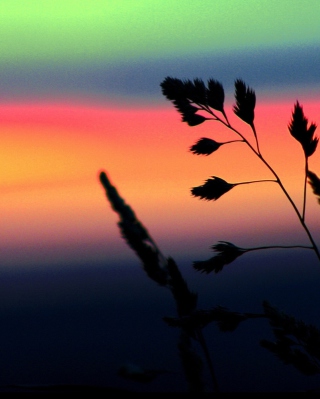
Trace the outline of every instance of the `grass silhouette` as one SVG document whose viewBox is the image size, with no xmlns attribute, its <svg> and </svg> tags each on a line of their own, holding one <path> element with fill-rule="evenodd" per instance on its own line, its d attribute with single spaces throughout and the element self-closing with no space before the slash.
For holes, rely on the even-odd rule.
<svg viewBox="0 0 320 399">
<path fill-rule="evenodd" d="M 177 312 L 177 317 L 164 317 L 164 321 L 171 327 L 180 329 L 180 337 L 178 346 L 183 368 L 190 392 L 205 392 L 205 386 L 202 375 L 204 364 L 193 344 L 199 345 L 212 379 L 212 389 L 216 392 L 220 391 L 212 360 L 202 332 L 209 323 L 216 323 L 221 331 L 233 331 L 243 322 L 250 319 L 267 319 L 274 335 L 274 341 L 262 339 L 260 344 L 286 364 L 291 364 L 304 375 L 313 375 L 320 374 L 320 331 L 316 326 L 307 324 L 279 310 L 267 301 L 262 302 L 261 313 L 235 312 L 219 305 L 207 310 L 198 309 L 196 293 L 190 291 L 173 258 L 164 256 L 146 229 L 112 184 L 105 171 L 100 174 L 100 181 L 106 192 L 107 197 L 113 209 L 119 216 L 119 226 L 122 236 L 141 260 L 143 268 L 148 276 L 159 285 L 168 289 L 175 300 Z M 276 183 L 292 208 L 310 242 L 310 246 L 300 245 L 283 246 L 279 245 L 242 248 L 230 242 L 220 241 L 210 248 L 216 253 L 211 259 L 194 261 L 192 266 L 195 270 L 206 274 L 222 272 L 225 266 L 233 262 L 240 256 L 252 251 L 262 251 L 275 248 L 300 248 L 313 251 L 320 263 L 320 252 L 305 219 L 307 185 L 308 181 L 320 204 L 320 180 L 316 174 L 309 170 L 308 159 L 316 152 L 318 141 L 315 132 L 317 127 L 315 123 L 309 123 L 299 102 L 295 103 L 288 129 L 292 137 L 299 142 L 302 148 L 304 161 L 303 204 L 300 211 L 275 170 L 264 157 L 259 144 L 259 138 L 254 123 L 254 114 L 256 103 L 255 91 L 240 79 L 235 80 L 235 102 L 233 113 L 251 128 L 254 139 L 254 146 L 245 135 L 231 125 L 224 107 L 225 95 L 223 85 L 214 79 L 209 79 L 206 84 L 200 79 L 188 80 L 166 77 L 161 84 L 162 94 L 170 101 L 181 115 L 182 121 L 192 127 L 212 121 L 221 124 L 235 134 L 235 139 L 223 142 L 218 142 L 211 138 L 203 137 L 189 148 L 192 153 L 199 156 L 211 156 L 223 145 L 240 142 L 247 146 L 273 175 L 273 179 L 267 179 L 230 183 L 217 176 L 211 176 L 204 184 L 191 188 L 191 195 L 202 200 L 215 201 L 239 185 L 263 183 Z"/>
</svg>

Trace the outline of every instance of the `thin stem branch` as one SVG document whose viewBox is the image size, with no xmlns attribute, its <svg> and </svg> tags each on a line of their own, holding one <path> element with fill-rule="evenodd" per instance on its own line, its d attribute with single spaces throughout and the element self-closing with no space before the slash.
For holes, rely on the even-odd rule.
<svg viewBox="0 0 320 399">
<path fill-rule="evenodd" d="M 237 142 L 244 142 L 244 140 L 242 139 L 240 140 L 232 140 L 221 143 L 222 144 L 227 144 Z"/>
<path fill-rule="evenodd" d="M 257 147 L 257 151 L 261 156 L 261 152 L 260 151 L 258 139 L 255 127 L 253 123 L 252 123 L 251 127 L 253 131 L 256 142 Z"/>
<path fill-rule="evenodd" d="M 235 185 L 249 184 L 254 183 L 270 182 L 274 182 L 277 183 L 277 180 L 269 179 L 261 179 L 263 180 L 258 180 L 250 181 L 235 183 Z"/>
<path fill-rule="evenodd" d="M 222 113 L 228 125 L 229 124 L 230 124 L 226 114 L 224 110 L 223 109 Z"/>
<path fill-rule="evenodd" d="M 211 114 L 214 118 L 214 120 L 216 120 L 223 124 L 226 127 L 234 132 L 240 137 L 241 137 L 242 141 L 246 143 L 253 152 L 259 157 L 261 157 L 261 155 L 250 143 L 245 137 L 245 136 L 240 133 L 242 132 L 240 132 L 234 128 L 232 126 L 226 117 L 227 122 L 222 119 L 218 116 L 209 108 L 207 109 L 203 107 L 203 109 Z M 225 115 L 225 113 L 222 114 Z"/>
<path fill-rule="evenodd" d="M 239 249 L 244 251 L 247 252 L 258 250 L 273 249 L 278 249 L 276 248 L 284 249 L 301 248 L 305 249 L 309 249 L 313 250 L 313 246 L 294 245 L 285 246 L 281 245 L 275 245 L 271 246 L 264 246 L 248 248 L 239 248 Z"/>
</svg>

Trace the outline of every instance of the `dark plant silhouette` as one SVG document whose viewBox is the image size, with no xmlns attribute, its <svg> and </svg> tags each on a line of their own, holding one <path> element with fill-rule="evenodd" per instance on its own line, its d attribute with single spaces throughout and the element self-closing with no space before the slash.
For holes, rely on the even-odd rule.
<svg viewBox="0 0 320 399">
<path fill-rule="evenodd" d="M 160 285 L 169 289 L 176 303 L 177 313 L 179 317 L 184 317 L 191 314 L 196 309 L 197 303 L 197 294 L 190 291 L 175 262 L 172 258 L 167 258 L 162 254 L 142 223 L 138 220 L 130 206 L 126 204 L 108 178 L 105 172 L 100 172 L 100 181 L 106 192 L 107 197 L 110 202 L 113 209 L 118 215 L 120 220 L 118 224 L 122 235 L 128 244 L 136 253 L 142 262 L 142 265 L 148 277 Z M 203 386 L 201 373 L 202 367 L 202 361 L 193 349 L 189 334 L 185 329 L 182 329 L 178 346 L 179 351 L 189 386 L 189 392 L 200 392 L 204 390 Z M 192 335 L 201 345 L 207 358 L 207 360 L 216 391 L 218 390 L 217 382 L 211 361 L 201 329 L 194 329 Z"/>
<path fill-rule="evenodd" d="M 267 319 L 274 335 L 274 341 L 264 339 L 260 341 L 261 346 L 273 353 L 284 363 L 292 365 L 303 374 L 308 375 L 320 374 L 320 329 L 302 322 L 270 305 L 267 301 L 263 301 L 261 313 L 235 312 L 219 305 L 208 310 L 197 309 L 197 294 L 190 291 L 175 262 L 171 257 L 165 257 L 140 221 L 136 217 L 132 209 L 125 203 L 109 180 L 105 172 L 100 172 L 100 180 L 113 209 L 119 216 L 120 220 L 118 224 L 123 237 L 140 258 L 145 271 L 150 278 L 160 285 L 169 289 L 176 303 L 177 317 L 164 317 L 164 321 L 171 327 L 180 328 L 180 336 L 178 347 L 183 368 L 191 392 L 204 392 L 204 386 L 202 376 L 203 363 L 192 347 L 192 341 L 198 342 L 202 350 L 211 374 L 214 391 L 219 392 L 219 388 L 212 362 L 202 331 L 209 323 L 216 323 L 221 331 L 235 331 L 241 322 L 251 319 Z M 314 136 L 317 125 L 312 122 L 309 126 L 300 103 L 296 102 L 288 128 L 291 135 L 301 144 L 305 159 L 305 178 L 303 184 L 303 205 L 300 211 L 274 169 L 263 156 L 259 146 L 259 140 L 254 123 L 254 113 L 256 102 L 255 92 L 240 79 L 235 80 L 235 104 L 233 108 L 234 114 L 250 126 L 255 139 L 255 146 L 239 131 L 230 124 L 224 108 L 224 90 L 221 83 L 213 79 L 209 79 L 206 84 L 200 79 L 184 80 L 168 77 L 161 82 L 162 94 L 171 101 L 186 123 L 190 126 L 196 126 L 210 120 L 220 123 L 237 135 L 238 139 L 222 142 L 218 142 L 210 138 L 203 137 L 190 147 L 192 154 L 209 156 L 218 150 L 223 145 L 240 142 L 248 146 L 275 178 L 229 183 L 217 176 L 207 179 L 204 184 L 191 188 L 191 195 L 209 201 L 215 201 L 238 185 L 272 182 L 277 184 L 293 209 L 310 242 L 310 246 L 300 245 L 278 245 L 243 248 L 227 241 L 220 241 L 210 247 L 216 254 L 208 260 L 194 261 L 193 266 L 195 270 L 208 274 L 220 272 L 228 265 L 247 252 L 270 249 L 297 248 L 312 250 L 320 262 L 320 253 L 312 235 L 305 221 L 306 197 L 306 185 L 308 181 L 320 204 L 320 180 L 317 175 L 309 170 L 308 158 L 316 152 L 318 138 Z"/>
<path fill-rule="evenodd" d="M 264 246 L 248 248 L 242 248 L 238 247 L 232 243 L 224 241 L 220 241 L 211 247 L 214 251 L 218 253 L 217 255 L 207 260 L 203 261 L 194 261 L 193 264 L 194 269 L 202 272 L 209 273 L 213 271 L 216 273 L 220 272 L 224 266 L 231 263 L 244 253 L 258 250 L 273 249 L 279 248 L 286 249 L 291 248 L 289 249 L 295 248 L 312 249 L 312 247 L 305 246 L 301 245 L 281 246 L 273 245 L 275 246 Z"/>
<path fill-rule="evenodd" d="M 208 179 L 202 186 L 195 187 L 191 189 L 191 192 L 193 196 L 200 197 L 201 199 L 212 200 L 216 200 L 226 193 L 234 187 L 235 187 L 235 184 L 232 184 L 228 183 L 222 179 L 212 175 L 212 179 Z"/>
<path fill-rule="evenodd" d="M 288 128 L 290 133 L 302 146 L 305 158 L 305 171 L 303 203 L 302 211 L 300 212 L 277 174 L 261 153 L 257 134 L 254 124 L 254 111 L 256 103 L 255 92 L 239 78 L 235 82 L 235 97 L 236 103 L 233 108 L 234 113 L 251 127 L 255 138 L 256 148 L 252 146 L 242 133 L 232 127 L 226 115 L 223 105 L 224 97 L 222 84 L 215 81 L 215 87 L 219 87 L 220 92 L 218 102 L 219 106 L 211 107 L 209 103 L 202 99 L 201 103 L 194 102 L 203 111 L 210 115 L 204 121 L 209 119 L 220 122 L 239 136 L 242 142 L 246 144 L 273 174 L 276 180 L 265 180 L 237 183 L 229 183 L 216 176 L 206 181 L 204 185 L 190 189 L 192 195 L 208 200 L 216 200 L 239 184 L 243 184 L 272 181 L 278 184 L 292 206 L 311 243 L 311 246 L 276 246 L 249 248 L 240 248 L 229 242 L 221 241 L 211 247 L 217 255 L 205 261 L 196 261 L 192 264 L 196 270 L 207 273 L 214 271 L 216 273 L 221 272 L 224 266 L 233 262 L 240 256 L 249 251 L 273 248 L 298 248 L 312 249 L 320 260 L 318 248 L 305 221 L 306 195 L 307 177 L 315 195 L 320 196 L 320 181 L 316 175 L 308 169 L 308 159 L 317 150 L 318 138 L 314 136 L 317 126 L 313 122 L 308 127 L 308 120 L 304 114 L 302 106 L 296 102 Z M 275 333 L 280 331 L 274 329 L 275 334 L 278 338 L 277 344 L 273 344 L 263 341 L 263 346 L 275 353 L 287 363 L 291 363 L 305 374 L 319 372 L 319 368 L 310 362 L 308 357 L 295 349 L 289 353 L 285 351 L 283 342 L 285 334 L 282 335 L 282 341 Z M 213 139 L 203 138 L 189 149 L 196 155 L 204 154 L 209 155 L 221 147 Z M 174 97 L 173 89 L 169 98 L 167 94 L 169 86 L 172 90 L 172 79 L 168 76 L 161 84 L 163 94 L 171 101 Z M 274 316 L 276 310 L 264 304 L 265 312 L 271 319 L 271 308 Z M 319 340 L 319 331 L 311 328 L 314 336 Z M 222 112 L 222 119 L 214 110 Z M 276 326 L 276 321 L 272 319 L 271 325 Z M 212 81 L 211 79 L 208 83 L 208 91 Z M 291 347 L 286 339 L 287 348 Z M 184 86 L 184 82 L 180 81 L 180 85 Z M 191 106 L 193 100 L 189 98 Z M 239 320 L 243 320 L 244 315 Z"/>
<path fill-rule="evenodd" d="M 262 182 L 275 182 L 275 180 L 266 180 L 253 181 L 234 183 L 229 183 L 218 177 L 212 175 L 212 178 L 207 180 L 202 186 L 195 187 L 190 190 L 193 196 L 199 197 L 206 200 L 216 200 L 229 191 L 234 187 L 238 185 L 248 184 Z"/>
<path fill-rule="evenodd" d="M 313 325 L 307 324 L 288 315 L 272 306 L 267 301 L 263 301 L 263 313 L 244 313 L 234 312 L 219 306 L 207 311 L 200 310 L 193 312 L 190 316 L 179 318 L 165 317 L 164 320 L 169 326 L 187 329 L 191 331 L 195 328 L 203 328 L 211 322 L 216 322 L 220 330 L 226 332 L 235 330 L 241 322 L 251 319 L 268 319 L 276 340 L 272 341 L 264 339 L 260 341 L 261 346 L 267 349 L 273 353 L 282 361 L 286 364 L 290 364 L 297 368 L 303 375 L 311 375 L 320 374 L 320 330 Z"/>
<path fill-rule="evenodd" d="M 222 145 L 231 143 L 236 142 L 240 142 L 244 140 L 235 140 L 219 143 L 214 140 L 206 138 L 200 138 L 197 143 L 190 147 L 190 151 L 198 155 L 209 155 L 218 150 Z"/>
<path fill-rule="evenodd" d="M 305 156 L 305 169 L 304 192 L 304 196 L 302 217 L 304 221 L 305 216 L 306 196 L 306 187 L 307 177 L 309 172 L 308 165 L 308 159 L 315 151 L 317 147 L 318 142 L 318 138 L 313 136 L 317 127 L 315 123 L 311 123 L 308 128 L 308 119 L 305 117 L 302 106 L 301 107 L 298 101 L 297 101 L 294 107 L 294 109 L 291 122 L 290 122 L 288 127 L 291 134 L 301 145 L 303 149 Z"/>
<path fill-rule="evenodd" d="M 197 79 L 193 82 L 189 80 L 185 81 L 176 78 L 166 77 L 160 85 L 164 96 L 175 104 L 177 100 L 182 101 L 187 101 L 189 105 L 195 107 L 197 112 L 199 111 L 210 116 L 204 118 L 202 122 L 209 120 L 217 121 L 235 133 L 243 143 L 247 145 L 273 175 L 275 180 L 263 180 L 248 182 L 228 183 L 220 177 L 213 176 L 213 180 L 209 178 L 204 185 L 192 188 L 191 193 L 201 199 L 212 200 L 216 200 L 236 185 L 271 181 L 277 183 L 293 208 L 310 241 L 313 250 L 320 261 L 320 252 L 310 231 L 305 221 L 306 193 L 306 187 L 307 177 L 310 177 L 308 165 L 308 158 L 315 152 L 318 142 L 318 138 L 314 136 L 316 125 L 312 122 L 308 128 L 308 120 L 304 115 L 303 110 L 298 101 L 295 105 L 291 121 L 288 126 L 289 131 L 293 137 L 300 142 L 304 151 L 305 159 L 305 171 L 303 205 L 301 213 L 285 187 L 277 173 L 264 157 L 260 151 L 258 138 L 254 123 L 254 111 L 256 103 L 256 98 L 254 90 L 249 87 L 240 79 L 235 80 L 235 97 L 236 103 L 233 107 L 233 111 L 237 116 L 251 127 L 255 138 L 256 146 L 252 146 L 247 138 L 230 124 L 224 109 L 224 90 L 222 84 L 212 79 L 208 80 L 206 90 L 202 89 L 206 87 L 204 82 Z M 205 150 L 199 151 L 198 148 L 207 142 L 212 144 L 209 138 L 203 138 L 189 149 L 196 155 L 204 154 Z M 211 102 L 214 106 L 209 105 L 208 94 L 214 95 L 214 90 L 209 89 L 214 81 L 213 87 L 218 91 L 217 102 Z M 221 147 L 215 144 L 215 152 Z M 222 115 L 221 116 L 215 111 L 219 111 Z M 210 156 L 208 149 L 206 154 Z"/>
</svg>

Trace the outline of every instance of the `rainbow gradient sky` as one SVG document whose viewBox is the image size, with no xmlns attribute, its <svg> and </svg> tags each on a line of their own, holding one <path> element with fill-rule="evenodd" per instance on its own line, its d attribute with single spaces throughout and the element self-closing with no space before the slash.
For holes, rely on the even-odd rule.
<svg viewBox="0 0 320 399">
<path fill-rule="evenodd" d="M 232 182 L 271 177 L 266 170 L 240 143 L 224 147 L 211 157 L 196 157 L 187 150 L 201 137 L 208 136 L 221 141 L 235 137 L 213 122 L 192 128 L 181 122 L 178 114 L 161 93 L 159 84 L 166 77 L 216 79 L 224 84 L 226 91 L 226 109 L 235 125 L 250 136 L 250 130 L 232 115 L 234 79 L 242 77 L 257 93 L 256 124 L 262 151 L 279 173 L 300 208 L 302 203 L 303 155 L 298 143 L 291 138 L 287 128 L 294 102 L 298 99 L 310 121 L 320 121 L 320 1 L 301 2 L 296 0 L 207 0 L 191 1 L 169 0 L 3 0 L 0 4 L 0 128 L 1 134 L 0 157 L 0 205 L 1 213 L 0 250 L 2 267 L 35 267 L 39 266 L 121 261 L 133 256 L 119 235 L 116 216 L 106 201 L 98 180 L 99 170 L 106 169 L 110 178 L 167 255 L 178 256 L 188 247 L 188 254 L 201 255 L 218 240 L 231 241 L 245 247 L 249 244 L 264 245 L 274 243 L 275 237 L 284 244 L 308 243 L 303 233 L 288 233 L 300 229 L 292 210 L 277 187 L 268 184 L 236 188 L 214 204 L 190 197 L 190 188 L 215 175 Z M 320 238 L 318 203 L 309 189 L 307 216 L 316 237 Z M 320 175 L 320 159 L 317 153 L 310 159 L 310 169 Z"/>
</svg>

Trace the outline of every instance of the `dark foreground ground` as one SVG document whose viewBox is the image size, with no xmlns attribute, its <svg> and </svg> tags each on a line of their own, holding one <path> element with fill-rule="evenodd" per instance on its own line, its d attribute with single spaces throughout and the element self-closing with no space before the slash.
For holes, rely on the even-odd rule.
<svg viewBox="0 0 320 399">
<path fill-rule="evenodd" d="M 132 262 L 125 265 L 93 265 L 44 268 L 0 272 L 0 392 L 62 392 L 96 390 L 103 392 L 187 392 L 187 385 L 181 366 L 177 347 L 179 331 L 168 327 L 161 318 L 165 316 L 175 316 L 174 303 L 168 291 L 147 278 L 134 257 Z M 299 257 L 285 258 L 278 255 L 264 258 L 264 264 L 257 264 L 253 257 L 235 263 L 234 268 L 220 275 L 205 276 L 192 270 L 189 263 L 182 264 L 181 270 L 191 289 L 199 293 L 199 307 L 206 309 L 218 305 L 225 306 L 237 311 L 261 311 L 261 302 L 264 298 L 289 313 L 308 322 L 317 323 L 320 306 L 320 270 L 314 271 L 313 265 L 304 265 L 304 272 L 300 273 Z M 221 391 L 228 392 L 303 392 L 320 388 L 320 378 L 303 376 L 291 366 L 286 366 L 259 345 L 260 338 L 272 338 L 268 322 L 262 321 L 247 321 L 232 333 L 220 333 L 215 325 L 205 327 L 204 332 L 214 364 Z M 167 371 L 148 383 L 132 381 L 118 375 L 119 368 L 128 363 L 150 369 L 159 369 Z M 205 372 L 206 390 L 213 389 L 207 372 Z"/>
</svg>

